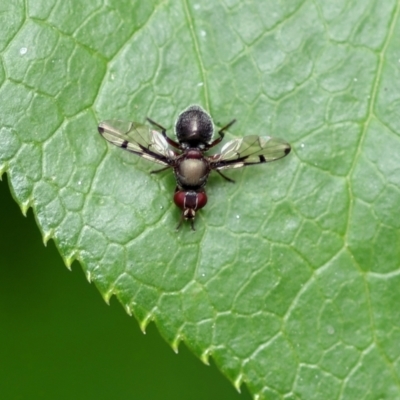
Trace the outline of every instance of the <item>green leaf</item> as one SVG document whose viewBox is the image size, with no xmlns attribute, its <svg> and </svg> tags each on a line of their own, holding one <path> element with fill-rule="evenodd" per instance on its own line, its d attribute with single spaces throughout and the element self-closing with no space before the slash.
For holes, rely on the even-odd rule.
<svg viewBox="0 0 400 400">
<path fill-rule="evenodd" d="M 269 399 L 400 398 L 399 359 L 400 322 L 396 294 L 399 290 L 400 228 L 396 212 L 400 199 L 399 181 L 400 121 L 399 3 L 395 1 L 294 1 L 289 3 L 236 1 L 214 2 L 84 2 L 71 1 L 38 4 L 6 1 L 0 13 L 4 33 L 0 41 L 3 63 L 0 73 L 0 171 L 7 171 L 14 196 L 24 212 L 32 207 L 45 240 L 53 239 L 68 266 L 76 258 L 107 301 L 114 294 L 128 311 L 136 316 L 143 330 L 151 320 L 175 350 L 182 340 L 205 363 L 210 356 L 237 388 L 244 381 L 256 397 Z M 113 118 L 143 122 L 148 115 L 171 131 L 177 114 L 190 104 L 200 104 L 210 111 L 218 127 L 237 117 L 238 123 L 230 129 L 229 138 L 252 134 L 269 134 L 289 140 L 295 150 L 289 157 L 271 164 L 228 173 L 237 182 L 235 186 L 211 176 L 208 186 L 209 203 L 196 220 L 196 233 L 185 226 L 177 233 L 174 229 L 180 214 L 171 201 L 175 183 L 172 174 L 148 175 L 153 165 L 107 144 L 96 132 L 97 121 Z"/>
<path fill-rule="evenodd" d="M 115 299 L 111 299 L 111 307 L 106 307 L 94 285 L 88 285 L 79 270 L 71 273 L 62 267 L 63 263 L 52 241 L 44 248 L 32 213 L 28 212 L 28 218 L 21 218 L 20 211 L 11 197 L 6 181 L 0 185 L 0 321 L 0 354 L 2 370 L 0 378 L 1 399 L 39 399 L 43 400 L 96 399 L 189 399 L 193 400 L 216 399 L 251 399 L 250 395 L 245 389 L 240 395 L 227 379 L 223 379 L 213 362 L 210 366 L 203 365 L 183 344 L 176 355 L 160 336 L 154 323 L 149 325 L 144 335 Z"/>
</svg>

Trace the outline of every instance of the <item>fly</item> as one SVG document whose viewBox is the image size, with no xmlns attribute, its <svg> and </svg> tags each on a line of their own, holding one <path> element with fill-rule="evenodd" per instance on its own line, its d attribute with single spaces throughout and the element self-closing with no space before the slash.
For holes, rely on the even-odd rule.
<svg viewBox="0 0 400 400">
<path fill-rule="evenodd" d="M 143 158 L 162 165 L 162 168 L 150 172 L 155 173 L 172 168 L 176 179 L 176 187 L 174 195 L 174 202 L 182 211 L 181 217 L 177 226 L 178 230 L 184 220 L 190 221 L 193 231 L 196 212 L 208 203 L 205 188 L 210 172 L 214 170 L 229 182 L 235 182 L 223 174 L 223 170 L 270 162 L 286 156 L 291 150 L 291 146 L 284 140 L 268 136 L 251 135 L 229 141 L 222 148 L 220 153 L 212 155 L 204 154 L 223 140 L 225 131 L 235 123 L 235 119 L 219 130 L 217 139 L 212 140 L 214 129 L 213 122 L 210 115 L 200 106 L 193 105 L 182 112 L 178 117 L 175 124 L 175 130 L 177 142 L 167 136 L 165 128 L 148 117 L 147 120 L 156 130 L 140 123 L 118 120 L 107 120 L 100 123 L 98 127 L 99 133 L 109 142 Z"/>
</svg>

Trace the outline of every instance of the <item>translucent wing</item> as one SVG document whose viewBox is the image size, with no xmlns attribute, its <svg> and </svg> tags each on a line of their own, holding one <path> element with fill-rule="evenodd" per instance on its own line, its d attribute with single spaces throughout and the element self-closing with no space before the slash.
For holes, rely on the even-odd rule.
<svg viewBox="0 0 400 400">
<path fill-rule="evenodd" d="M 274 161 L 283 157 L 290 153 L 291 147 L 287 142 L 281 139 L 267 136 L 262 137 L 254 135 L 250 135 L 242 138 L 233 140 L 225 144 L 221 149 L 221 153 L 210 157 L 209 159 L 211 168 L 219 170 L 244 167 L 245 166 Z"/>
<path fill-rule="evenodd" d="M 106 140 L 115 145 L 140 156 L 148 160 L 165 165 L 171 165 L 172 160 L 176 158 L 176 153 L 170 149 L 168 143 L 162 134 L 145 125 L 127 121 L 119 120 L 108 120 L 100 123 L 98 127 L 98 131 Z"/>
</svg>

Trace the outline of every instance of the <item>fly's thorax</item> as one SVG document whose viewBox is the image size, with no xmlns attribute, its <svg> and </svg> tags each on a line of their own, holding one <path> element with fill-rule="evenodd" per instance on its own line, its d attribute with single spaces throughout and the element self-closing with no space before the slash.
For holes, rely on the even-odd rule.
<svg viewBox="0 0 400 400">
<path fill-rule="evenodd" d="M 188 188 L 199 189 L 205 185 L 210 172 L 209 164 L 205 157 L 201 154 L 203 153 L 197 149 L 191 149 L 184 153 L 177 161 L 176 166 L 174 170 L 178 185 L 183 188 Z"/>
<path fill-rule="evenodd" d="M 208 145 L 212 137 L 214 129 L 212 120 L 209 114 L 204 109 L 199 106 L 193 105 L 188 108 L 179 115 L 175 125 L 175 132 L 179 142 L 183 144 L 190 145 L 197 147 Z"/>
</svg>

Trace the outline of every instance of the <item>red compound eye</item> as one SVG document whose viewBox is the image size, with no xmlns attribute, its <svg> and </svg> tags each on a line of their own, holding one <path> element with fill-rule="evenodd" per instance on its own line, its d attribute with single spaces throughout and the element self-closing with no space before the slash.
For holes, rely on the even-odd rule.
<svg viewBox="0 0 400 400">
<path fill-rule="evenodd" d="M 197 209 L 200 209 L 204 207 L 207 203 L 207 197 L 206 193 L 202 192 L 198 193 L 197 194 Z"/>
<path fill-rule="evenodd" d="M 174 202 L 179 208 L 183 210 L 187 209 L 196 210 L 202 208 L 206 205 L 207 201 L 207 195 L 203 192 L 198 193 L 194 191 L 177 191 L 174 196 Z"/>
<path fill-rule="evenodd" d="M 185 199 L 185 192 L 181 191 L 179 191 L 174 194 L 174 201 L 177 207 L 178 207 L 183 210 L 184 209 Z"/>
</svg>

